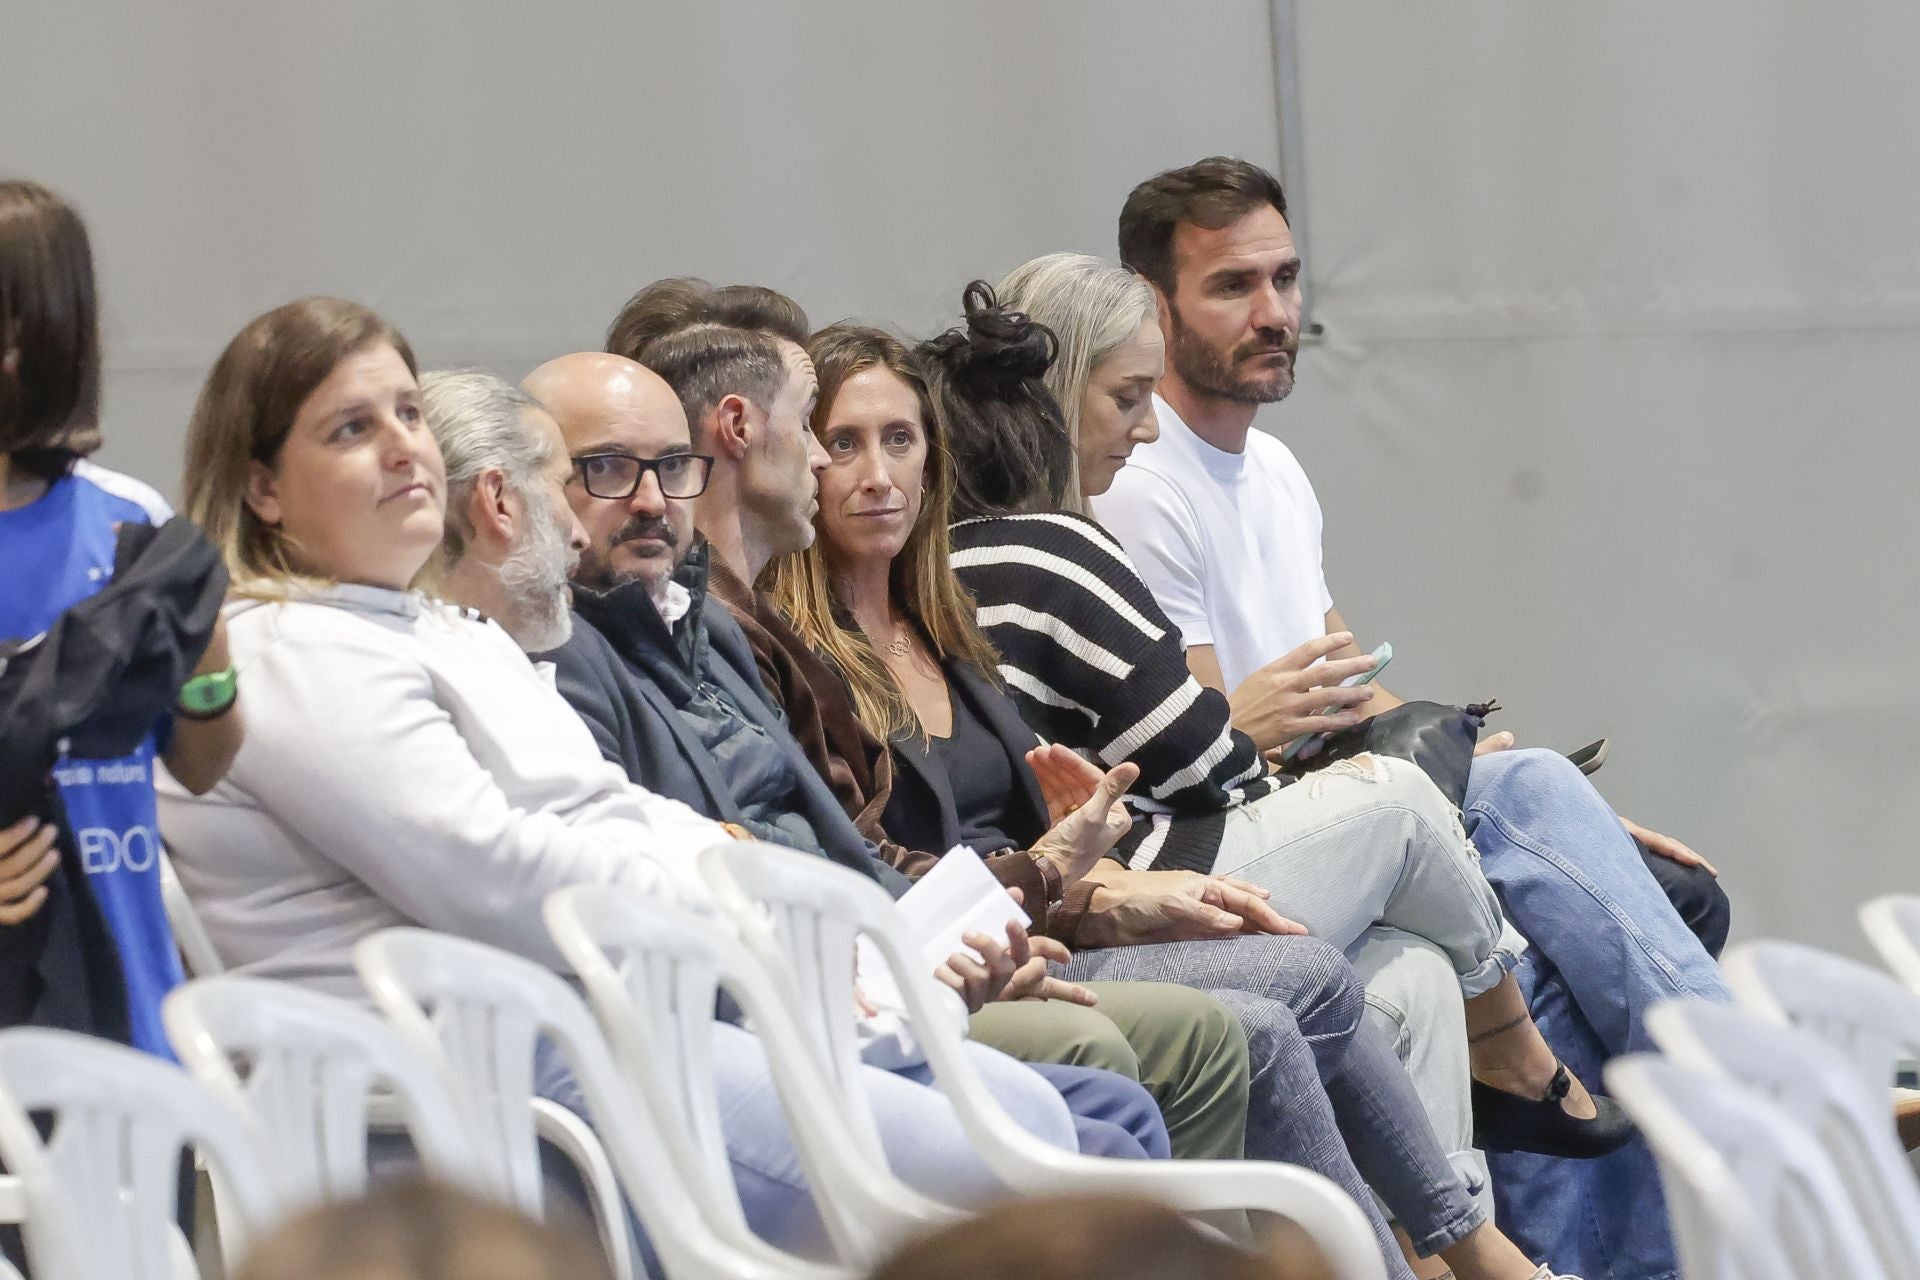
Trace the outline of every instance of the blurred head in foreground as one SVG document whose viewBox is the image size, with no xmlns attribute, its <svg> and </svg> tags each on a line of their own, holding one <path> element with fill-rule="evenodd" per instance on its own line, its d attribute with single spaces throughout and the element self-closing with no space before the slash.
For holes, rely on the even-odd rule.
<svg viewBox="0 0 1920 1280">
<path fill-rule="evenodd" d="M 1316 1250 L 1297 1229 L 1286 1228 L 1271 1235 L 1263 1252 L 1248 1252 L 1202 1230 L 1166 1206 L 1146 1198 L 1126 1196 L 1061 1196 L 1009 1201 L 907 1245 L 874 1272 L 872 1280 L 1331 1280 Z"/>
<path fill-rule="evenodd" d="M 592 1238 L 571 1224 L 537 1223 L 515 1210 L 430 1181 L 408 1180 L 380 1186 L 363 1198 L 323 1205 L 302 1213 L 260 1241 L 235 1280 L 612 1280 L 607 1265 Z"/>
</svg>

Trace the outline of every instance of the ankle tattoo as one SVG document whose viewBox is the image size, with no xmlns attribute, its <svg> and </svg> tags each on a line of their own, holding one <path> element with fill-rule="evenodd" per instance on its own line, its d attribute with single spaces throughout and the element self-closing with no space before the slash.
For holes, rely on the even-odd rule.
<svg viewBox="0 0 1920 1280">
<path fill-rule="evenodd" d="M 1521 1026 L 1530 1021 L 1531 1014 L 1524 1012 L 1509 1021 L 1497 1027 L 1469 1036 L 1469 1046 L 1475 1045 L 1496 1037 Z"/>
</svg>

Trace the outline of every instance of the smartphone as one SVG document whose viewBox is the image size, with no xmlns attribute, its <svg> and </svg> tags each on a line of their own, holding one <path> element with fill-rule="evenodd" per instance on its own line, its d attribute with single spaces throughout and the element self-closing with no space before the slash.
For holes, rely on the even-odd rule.
<svg viewBox="0 0 1920 1280">
<path fill-rule="evenodd" d="M 1340 688 L 1360 687 L 1375 682 L 1390 663 L 1394 654 L 1393 647 L 1390 642 L 1383 642 L 1371 655 L 1375 664 L 1370 670 L 1354 675 L 1341 682 Z M 1315 744 L 1324 739 L 1325 735 L 1320 733 L 1307 733 L 1289 742 L 1280 755 L 1283 763 L 1292 761 L 1311 744 Z M 1319 714 L 1332 714 L 1333 708 L 1328 708 Z"/>
<path fill-rule="evenodd" d="M 1568 758 L 1585 775 L 1596 773 L 1606 762 L 1610 745 L 1608 739 L 1603 738 L 1568 754 Z"/>
</svg>

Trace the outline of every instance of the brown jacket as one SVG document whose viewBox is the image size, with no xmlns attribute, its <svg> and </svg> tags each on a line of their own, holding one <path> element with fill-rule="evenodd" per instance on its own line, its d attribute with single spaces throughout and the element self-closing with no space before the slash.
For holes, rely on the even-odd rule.
<svg viewBox="0 0 1920 1280">
<path fill-rule="evenodd" d="M 928 872 L 940 854 L 909 850 L 889 840 L 879 823 L 892 787 L 892 751 L 859 722 L 851 693 L 838 669 L 804 642 L 765 592 L 750 588 L 716 558 L 710 566 L 708 591 L 731 611 L 747 636 L 768 691 L 784 708 L 791 733 L 864 835 L 875 842 L 883 860 L 912 879 Z M 1033 921 L 1032 931 L 1072 944 L 1096 886 L 1083 881 L 1067 887 L 1062 901 L 1050 906 L 1040 867 L 1022 850 L 987 857 L 986 864 L 1006 888 L 1020 888 L 1024 907 Z"/>
</svg>

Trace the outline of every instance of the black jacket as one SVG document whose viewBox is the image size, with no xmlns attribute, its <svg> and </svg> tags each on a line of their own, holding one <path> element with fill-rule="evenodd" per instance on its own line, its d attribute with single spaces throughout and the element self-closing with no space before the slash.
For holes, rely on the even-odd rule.
<svg viewBox="0 0 1920 1280">
<path fill-rule="evenodd" d="M 704 546 L 691 553 L 676 578 L 694 595 L 693 607 L 677 627 L 669 631 L 642 584 L 636 582 L 599 594 L 576 589 L 574 632 L 567 645 L 543 657 L 554 663 L 558 690 L 588 724 L 603 754 L 637 783 L 658 794 L 677 799 L 717 821 L 736 821 L 739 806 L 719 764 L 678 714 L 699 681 L 710 682 L 791 754 L 801 811 L 829 859 L 873 877 L 897 896 L 906 889 L 906 879 L 879 861 L 794 740 L 760 680 L 754 656 L 742 630 L 725 609 L 706 609 Z"/>
<path fill-rule="evenodd" d="M 48 882 L 49 896 L 38 912 L 20 925 L 0 927 L 0 1026 L 28 1023 L 90 1033 L 125 1043 L 129 1037 L 126 995 L 118 951 L 91 891 L 50 771 L 64 751 L 82 758 L 113 758 L 131 753 L 169 710 L 211 637 L 228 579 L 218 554 L 188 520 L 173 520 L 159 527 L 129 524 L 120 531 L 114 576 L 106 588 L 65 612 L 42 637 L 0 657 L 0 827 L 29 814 L 59 825 L 60 868 Z"/>
<path fill-rule="evenodd" d="M 1046 802 L 1030 768 L 1025 764 L 1025 753 L 1040 743 L 1035 733 L 1021 718 L 1008 696 L 967 663 L 949 660 L 943 664 L 952 696 L 964 699 L 1006 751 L 1012 765 L 1013 793 L 1007 798 L 1006 833 L 1015 848 L 1030 848 L 1049 828 Z M 917 738 L 893 742 L 893 785 L 882 823 L 889 837 L 911 849 L 946 850 L 961 842 L 961 824 L 947 775 Z"/>
</svg>

